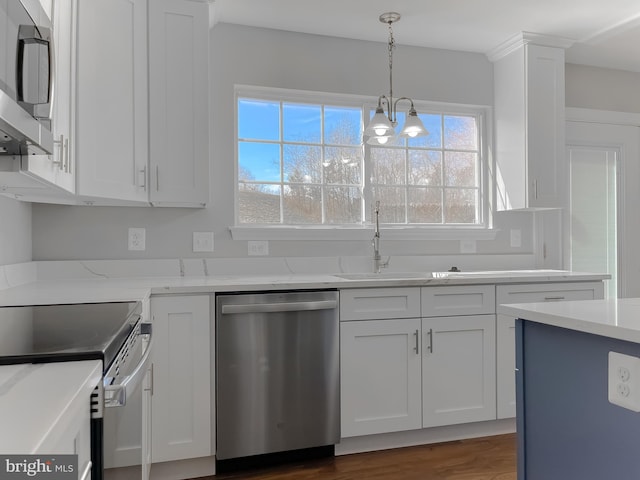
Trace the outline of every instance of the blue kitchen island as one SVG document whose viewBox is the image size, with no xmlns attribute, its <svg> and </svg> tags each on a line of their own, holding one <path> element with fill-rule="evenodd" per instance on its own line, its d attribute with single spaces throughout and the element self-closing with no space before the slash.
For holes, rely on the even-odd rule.
<svg viewBox="0 0 640 480">
<path fill-rule="evenodd" d="M 500 312 L 518 318 L 516 325 L 516 385 L 518 453 L 518 480 L 640 480 L 640 347 L 640 299 L 614 299 L 507 305 L 499 307 Z"/>
</svg>

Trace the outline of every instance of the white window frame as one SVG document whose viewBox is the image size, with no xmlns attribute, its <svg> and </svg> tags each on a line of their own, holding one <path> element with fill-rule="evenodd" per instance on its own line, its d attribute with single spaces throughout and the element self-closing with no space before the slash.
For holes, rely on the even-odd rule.
<svg viewBox="0 0 640 480">
<path fill-rule="evenodd" d="M 370 108 L 375 108 L 378 99 L 368 96 L 339 94 L 243 85 L 235 85 L 234 92 L 234 225 L 230 227 L 233 240 L 370 240 L 374 226 L 369 222 L 359 225 L 280 225 L 276 224 L 262 225 L 238 224 L 238 99 L 242 97 L 252 97 L 265 100 L 337 105 L 362 108 L 365 118 Z M 493 135 L 492 128 L 492 109 L 488 106 L 467 105 L 413 100 L 418 112 L 431 111 L 446 115 L 472 115 L 478 118 L 480 169 L 480 204 L 479 209 L 483 224 L 479 225 L 391 225 L 383 224 L 379 226 L 388 240 L 491 240 L 496 238 L 497 232 L 493 228 L 493 219 L 491 205 L 495 196 L 490 178 L 493 160 L 490 155 Z M 370 187 L 365 180 L 363 195 L 370 195 Z M 369 174 L 366 162 L 364 175 Z M 366 219 L 369 212 L 365 212 Z"/>
</svg>

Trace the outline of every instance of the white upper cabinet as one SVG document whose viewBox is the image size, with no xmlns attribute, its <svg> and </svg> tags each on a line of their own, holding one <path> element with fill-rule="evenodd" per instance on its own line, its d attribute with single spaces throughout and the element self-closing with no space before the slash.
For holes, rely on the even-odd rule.
<svg viewBox="0 0 640 480">
<path fill-rule="evenodd" d="M 179 205 L 204 206 L 209 200 L 209 175 L 208 42 L 209 4 L 200 2 L 167 0 L 154 0 L 149 3 L 149 76 L 150 177 L 149 200 L 154 205 Z"/>
<path fill-rule="evenodd" d="M 142 205 L 204 207 L 209 199 L 209 3 L 189 0 L 54 0 L 45 3 L 50 4 L 56 50 L 56 81 L 53 116 L 54 154 L 16 157 L 14 169 L 21 175 L 10 175 L 0 172 L 0 192 L 23 200 L 65 204 Z"/>
<path fill-rule="evenodd" d="M 79 2 L 78 17 L 78 86 L 77 90 L 78 120 L 76 129 L 78 194 L 93 197 L 145 202 L 148 196 L 145 188 L 148 159 L 147 44 L 147 0 L 83 0 Z"/>
<path fill-rule="evenodd" d="M 532 34 L 522 34 L 503 45 L 488 56 L 494 63 L 495 134 L 497 210 L 560 208 L 564 206 L 563 192 L 565 188 L 564 147 L 564 111 L 565 105 L 564 50 L 571 44 L 563 39 Z"/>
<path fill-rule="evenodd" d="M 53 108 L 52 126 L 54 138 L 53 164 L 55 173 L 54 183 L 69 192 L 74 193 L 76 188 L 75 175 L 75 148 L 73 135 L 75 130 L 75 97 L 76 83 L 75 44 L 77 4 L 77 0 L 56 0 L 53 5 L 52 18 L 55 50 L 55 94 Z"/>
</svg>

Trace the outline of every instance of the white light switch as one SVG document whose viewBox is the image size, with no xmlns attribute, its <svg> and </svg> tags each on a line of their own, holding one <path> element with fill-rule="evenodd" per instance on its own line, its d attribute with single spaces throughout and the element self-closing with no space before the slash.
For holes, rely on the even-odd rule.
<svg viewBox="0 0 640 480">
<path fill-rule="evenodd" d="M 265 256 L 269 254 L 269 246 L 268 241 L 248 241 L 248 256 Z"/>
<path fill-rule="evenodd" d="M 214 252 L 214 232 L 193 232 L 193 252 Z"/>
</svg>

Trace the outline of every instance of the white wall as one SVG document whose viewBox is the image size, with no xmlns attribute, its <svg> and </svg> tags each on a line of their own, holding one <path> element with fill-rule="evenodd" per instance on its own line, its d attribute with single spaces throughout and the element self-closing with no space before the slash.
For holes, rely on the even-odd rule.
<svg viewBox="0 0 640 480">
<path fill-rule="evenodd" d="M 640 113 L 640 73 L 573 64 L 567 64 L 565 73 L 566 93 L 566 106 L 623 112 Z"/>
<path fill-rule="evenodd" d="M 32 208 L 30 204 L 21 202 L 8 198 L 0 196 L 0 266 L 5 265 L 30 261 L 32 253 L 31 232 Z"/>
<path fill-rule="evenodd" d="M 247 242 L 232 241 L 228 228 L 234 221 L 233 203 L 234 187 L 234 84 L 241 84 L 377 96 L 388 91 L 387 43 L 359 41 L 219 24 L 212 29 L 211 42 L 212 152 L 211 192 L 212 200 L 208 208 L 200 210 L 169 208 L 80 207 L 33 205 L 34 222 L 33 253 L 35 260 L 91 259 L 164 258 L 213 256 L 220 257 L 243 257 L 247 255 Z M 493 104 L 493 67 L 484 55 L 404 46 L 399 45 L 394 54 L 394 93 L 425 100 L 484 105 Z M 529 254 L 533 251 L 532 216 L 526 213 L 497 215 L 495 225 L 501 229 L 496 240 L 478 242 L 478 253 L 506 255 Z M 312 256 L 369 255 L 371 242 L 280 241 L 270 243 L 270 256 Z M 458 241 L 412 242 L 385 242 L 386 254 L 458 254 Z M 192 231 L 215 231 L 215 252 L 211 254 L 192 253 Z M 147 250 L 143 252 L 127 252 L 127 227 L 143 227 L 147 229 Z M 510 248 L 510 228 L 522 230 L 522 248 Z"/>
</svg>

